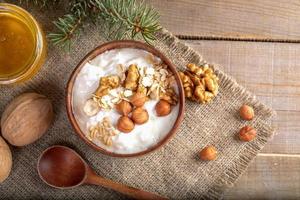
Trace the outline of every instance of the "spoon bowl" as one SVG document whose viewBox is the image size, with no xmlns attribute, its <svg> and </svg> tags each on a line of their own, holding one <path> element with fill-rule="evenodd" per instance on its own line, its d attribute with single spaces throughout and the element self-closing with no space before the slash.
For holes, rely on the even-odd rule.
<svg viewBox="0 0 300 200">
<path fill-rule="evenodd" d="M 81 157 L 80 155 L 70 148 L 64 146 L 60 146 L 56 145 L 48 148 L 43 152 L 38 160 L 37 167 L 38 173 L 40 177 L 44 182 L 50 186 L 61 189 L 67 189 L 76 187 L 83 184 L 90 184 L 99 185 L 116 191 L 126 195 L 132 198 L 139 199 L 167 199 L 163 197 L 156 194 L 145 191 L 118 183 L 108 179 L 106 179 L 96 174 L 90 167 Z"/>
<path fill-rule="evenodd" d="M 86 164 L 77 153 L 73 150 L 69 148 L 62 146 L 54 146 L 45 150 L 39 160 L 38 165 L 38 171 L 41 178 L 44 182 L 53 187 L 64 188 L 68 188 L 80 185 L 84 181 L 86 177 Z"/>
</svg>

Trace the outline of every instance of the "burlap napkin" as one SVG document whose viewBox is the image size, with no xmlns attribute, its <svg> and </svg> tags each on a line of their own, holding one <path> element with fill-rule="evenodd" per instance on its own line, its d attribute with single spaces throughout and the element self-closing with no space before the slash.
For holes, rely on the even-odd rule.
<svg viewBox="0 0 300 200">
<path fill-rule="evenodd" d="M 78 62 L 90 51 L 95 47 L 105 42 L 105 39 L 101 37 L 101 26 L 97 27 L 86 27 L 83 37 L 76 41 L 70 54 L 65 53 L 57 48 L 50 46 L 47 61 L 39 73 L 31 80 L 22 85 L 14 86 L 1 86 L 1 98 L 0 109 L 1 113 L 5 106 L 15 97 L 23 92 L 34 91 L 44 94 L 52 100 L 55 110 L 55 121 L 51 128 L 38 142 L 22 148 L 11 147 L 13 154 L 13 168 L 10 176 L 0 187 L 0 198 L 19 199 L 34 199 L 38 198 L 53 199 L 120 199 L 125 198 L 115 192 L 95 186 L 88 185 L 69 190 L 61 190 L 50 188 L 39 179 L 36 169 L 37 159 L 44 149 L 55 144 L 61 144 L 69 146 L 79 152 L 100 175 L 130 185 L 161 194 L 174 199 L 201 198 L 217 199 L 221 197 L 225 189 L 234 183 L 257 153 L 261 150 L 273 133 L 273 129 L 270 124 L 270 119 L 273 111 L 260 102 L 251 94 L 222 71 L 215 69 L 220 79 L 220 94 L 209 104 L 203 105 L 187 102 L 184 120 L 176 136 L 163 148 L 158 151 L 143 157 L 132 159 L 123 159 L 113 158 L 103 155 L 89 147 L 75 134 L 66 116 L 65 101 L 65 87 L 70 74 Z M 200 63 L 205 62 L 200 55 L 173 36 L 166 29 L 157 34 L 158 40 L 154 43 L 155 47 L 165 53 L 178 68 L 183 68 L 188 62 Z M 258 137 L 253 142 L 245 143 L 236 140 L 236 133 L 245 124 L 250 124 L 258 130 Z M 208 144 L 213 144 L 219 151 L 218 160 L 211 162 L 202 162 L 197 157 L 197 152 Z M 255 107 L 256 115 L 254 121 L 248 122 L 240 120 L 237 111 L 243 103 L 247 103 Z M 49 15 L 40 14 L 35 14 L 45 27 L 49 27 Z"/>
</svg>

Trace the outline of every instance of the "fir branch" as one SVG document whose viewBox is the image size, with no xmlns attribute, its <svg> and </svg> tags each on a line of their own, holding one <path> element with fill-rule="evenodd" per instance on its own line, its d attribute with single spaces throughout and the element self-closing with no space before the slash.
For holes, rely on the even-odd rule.
<svg viewBox="0 0 300 200">
<path fill-rule="evenodd" d="M 66 15 L 61 18 L 60 18 L 55 22 L 54 23 L 57 28 L 58 29 L 56 33 L 50 33 L 48 34 L 48 38 L 51 40 L 54 45 L 59 45 L 65 49 L 70 50 L 71 46 L 71 40 L 74 36 L 79 34 L 79 29 L 82 24 L 82 17 L 79 15 Z"/>
<path fill-rule="evenodd" d="M 98 9 L 101 10 L 100 15 L 107 23 L 109 27 L 109 33 L 112 39 L 121 39 L 125 38 L 129 36 L 134 39 L 140 34 L 148 43 L 155 39 L 154 34 L 157 31 L 161 28 L 158 22 L 159 16 L 157 12 L 152 8 L 144 4 L 144 2 L 137 3 L 136 0 L 96 0 L 95 2 Z"/>
<path fill-rule="evenodd" d="M 142 1 L 137 2 L 136 0 L 69 0 L 69 13 L 60 18 L 56 21 L 54 23 L 57 29 L 55 33 L 50 33 L 48 37 L 53 44 L 62 46 L 62 47 L 70 49 L 72 39 L 76 36 L 79 35 L 84 23 L 91 21 L 95 23 L 99 23 L 108 30 L 105 34 L 110 39 L 117 40 L 126 38 L 139 39 L 144 39 L 147 43 L 151 43 L 151 41 L 155 40 L 155 33 L 161 29 L 158 21 L 159 19 L 159 14 L 151 7 L 147 5 Z M 59 0 L 22 0 L 20 1 L 30 2 L 36 5 L 40 5 L 44 6 L 48 5 L 48 2 L 59 2 Z"/>
<path fill-rule="evenodd" d="M 70 50 L 71 46 L 71 42 L 74 37 L 80 33 L 80 29 L 82 28 L 82 24 L 84 20 L 85 20 L 87 16 L 87 12 L 88 8 L 87 1 L 83 0 L 71 0 L 69 3 L 71 13 L 64 16 L 56 21 L 53 22 L 57 28 L 57 32 L 55 33 L 49 33 L 47 37 L 51 40 L 54 45 L 58 45 L 66 49 Z"/>
</svg>

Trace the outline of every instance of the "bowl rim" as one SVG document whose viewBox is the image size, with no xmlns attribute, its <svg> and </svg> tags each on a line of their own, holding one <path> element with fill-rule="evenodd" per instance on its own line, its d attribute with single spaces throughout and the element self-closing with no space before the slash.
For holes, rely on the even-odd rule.
<svg viewBox="0 0 300 200">
<path fill-rule="evenodd" d="M 163 146 L 174 136 L 178 129 L 183 119 L 184 114 L 185 102 L 184 90 L 176 68 L 172 62 L 162 53 L 154 47 L 147 44 L 139 41 L 129 40 L 120 40 L 108 42 L 98 46 L 88 53 L 78 64 L 73 70 L 70 76 L 67 84 L 66 93 L 66 108 L 68 117 L 71 124 L 77 135 L 82 139 L 89 145 L 95 149 L 103 154 L 113 157 L 126 158 L 130 158 L 142 156 L 151 152 L 153 152 L 159 149 Z M 179 110 L 178 115 L 174 124 L 171 130 L 167 133 L 165 137 L 161 139 L 158 143 L 143 151 L 135 153 L 127 154 L 122 154 L 109 151 L 97 145 L 88 139 L 80 128 L 76 120 L 74 115 L 72 103 L 73 97 L 72 98 L 73 88 L 74 84 L 78 74 L 81 70 L 84 65 L 89 61 L 93 59 L 97 56 L 107 51 L 115 49 L 120 49 L 122 48 L 132 48 L 144 50 L 151 53 L 156 56 L 160 58 L 168 67 L 173 73 L 178 87 L 179 97 L 178 102 L 179 106 Z"/>
</svg>

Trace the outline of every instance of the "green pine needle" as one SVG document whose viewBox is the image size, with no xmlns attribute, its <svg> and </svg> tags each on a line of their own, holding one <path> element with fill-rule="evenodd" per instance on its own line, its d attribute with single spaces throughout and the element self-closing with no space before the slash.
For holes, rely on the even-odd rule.
<svg viewBox="0 0 300 200">
<path fill-rule="evenodd" d="M 95 0 L 98 9 L 101 10 L 100 15 L 107 23 L 109 28 L 109 34 L 112 39 L 123 39 L 128 37 L 135 38 L 141 36 L 149 43 L 155 39 L 154 33 L 161 29 L 161 28 L 158 22 L 159 16 L 157 12 L 152 8 L 144 4 L 144 2 L 137 3 L 136 0 Z"/>
<path fill-rule="evenodd" d="M 69 13 L 59 18 L 53 22 L 56 27 L 56 32 L 48 34 L 48 38 L 54 44 L 70 50 L 72 42 L 76 36 L 80 35 L 84 23 L 89 21 L 100 24 L 106 32 L 103 33 L 108 39 L 117 40 L 130 38 L 135 39 L 144 39 L 146 43 L 150 43 L 157 38 L 155 38 L 155 33 L 161 29 L 159 22 L 159 14 L 151 7 L 147 5 L 142 1 L 130 0 L 69 0 Z M 36 5 L 40 7 L 47 7 L 57 5 L 61 0 L 18 0 L 22 3 Z"/>
<path fill-rule="evenodd" d="M 54 45 L 59 45 L 65 49 L 70 50 L 71 46 L 71 39 L 75 36 L 79 34 L 79 28 L 82 24 L 82 19 L 80 15 L 72 15 L 68 14 L 60 18 L 56 21 L 54 23 L 57 29 L 57 32 L 55 33 L 50 33 L 48 34 L 48 38 L 51 40 Z"/>
</svg>

